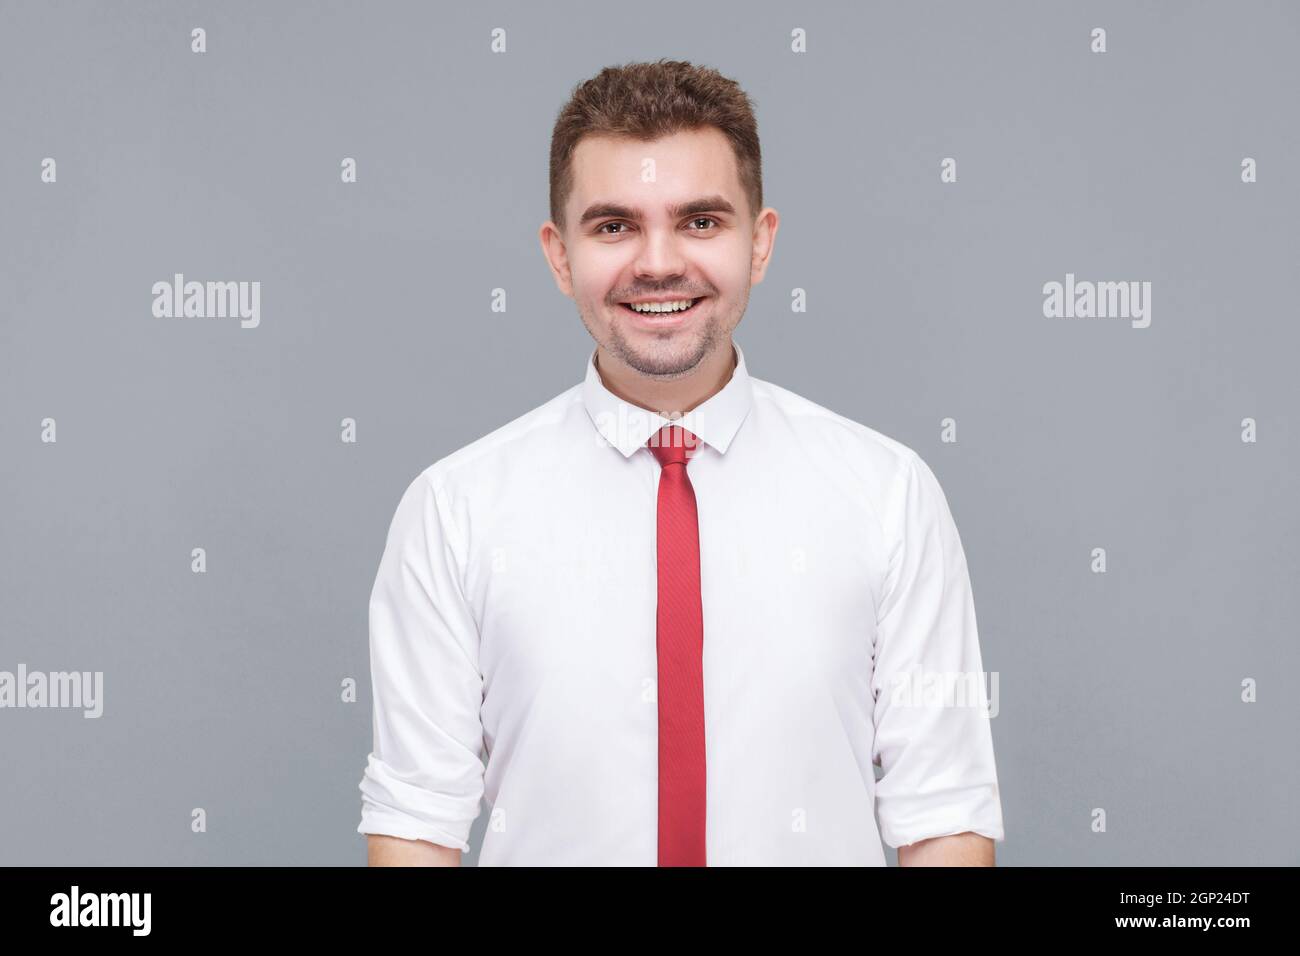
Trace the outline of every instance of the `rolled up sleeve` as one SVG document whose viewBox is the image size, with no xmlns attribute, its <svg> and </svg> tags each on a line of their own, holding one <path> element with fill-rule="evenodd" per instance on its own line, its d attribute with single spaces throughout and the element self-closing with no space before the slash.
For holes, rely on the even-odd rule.
<svg viewBox="0 0 1300 956">
<path fill-rule="evenodd" d="M 934 837 L 972 831 L 998 841 L 1005 838 L 971 584 L 963 548 L 944 493 L 929 466 L 913 452 L 899 472 L 884 519 L 890 555 L 877 617 L 872 680 L 874 725 L 873 761 L 883 770 L 875 794 L 881 837 L 889 846 L 898 847 Z"/>
<path fill-rule="evenodd" d="M 483 683 L 478 664 L 478 630 L 463 590 L 464 542 L 458 537 L 445 495 L 427 470 L 408 486 L 396 509 L 369 602 L 370 659 L 373 695 L 373 748 L 361 779 L 362 811 L 358 832 L 422 840 L 468 852 L 468 836 L 483 797 L 482 728 L 480 717 Z"/>
</svg>

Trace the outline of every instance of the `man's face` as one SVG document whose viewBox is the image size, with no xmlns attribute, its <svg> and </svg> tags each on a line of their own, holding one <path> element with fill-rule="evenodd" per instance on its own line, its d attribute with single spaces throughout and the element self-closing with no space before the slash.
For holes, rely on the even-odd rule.
<svg viewBox="0 0 1300 956">
<path fill-rule="evenodd" d="M 575 298 L 582 321 L 599 346 L 639 372 L 665 381 L 688 375 L 718 346 L 727 345 L 747 306 L 750 287 L 762 278 L 776 215 L 754 222 L 740 181 L 732 145 L 718 129 L 707 127 L 646 142 L 625 137 L 589 136 L 580 141 L 573 155 L 574 186 L 566 207 L 566 228 L 560 244 L 543 226 L 543 242 L 562 291 Z M 665 300 L 693 302 L 686 311 L 639 313 L 628 304 Z"/>
</svg>

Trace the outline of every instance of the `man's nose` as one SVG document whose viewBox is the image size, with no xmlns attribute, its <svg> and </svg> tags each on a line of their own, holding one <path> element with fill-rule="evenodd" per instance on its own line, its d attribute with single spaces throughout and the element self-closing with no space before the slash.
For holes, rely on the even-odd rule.
<svg viewBox="0 0 1300 956">
<path fill-rule="evenodd" d="M 654 277 L 678 275 L 685 271 L 685 258 L 681 245 L 682 239 L 670 230 L 647 230 L 634 264 L 637 274 L 642 277 Z"/>
</svg>

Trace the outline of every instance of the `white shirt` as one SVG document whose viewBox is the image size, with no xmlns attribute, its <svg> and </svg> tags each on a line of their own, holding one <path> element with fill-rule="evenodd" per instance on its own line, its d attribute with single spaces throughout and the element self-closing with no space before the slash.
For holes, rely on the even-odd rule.
<svg viewBox="0 0 1300 956">
<path fill-rule="evenodd" d="M 930 468 L 907 446 L 749 373 L 734 338 L 737 365 L 725 387 L 677 421 L 704 441 L 687 466 L 698 504 L 704 637 L 703 672 L 706 737 L 707 865 L 886 865 L 881 838 L 892 847 L 966 830 L 1003 840 L 1003 826 L 971 589 L 963 549 L 944 495 Z M 670 420 L 620 400 L 601 383 L 592 351 L 583 383 L 427 467 L 405 490 L 393 518 L 369 604 L 374 743 L 362 780 L 361 833 L 386 834 L 464 849 L 484 797 L 490 813 L 478 865 L 655 865 L 657 860 L 656 515 L 660 466 L 645 442 Z"/>
</svg>

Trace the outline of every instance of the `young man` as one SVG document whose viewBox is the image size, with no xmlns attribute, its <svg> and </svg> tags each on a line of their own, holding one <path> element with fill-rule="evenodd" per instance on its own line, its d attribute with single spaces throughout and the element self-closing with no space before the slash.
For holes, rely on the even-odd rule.
<svg viewBox="0 0 1300 956">
<path fill-rule="evenodd" d="M 551 217 L 539 234 L 548 265 L 596 343 L 583 383 L 430 466 L 410 484 L 397 507 L 369 605 L 375 741 L 361 782 L 371 864 L 457 864 L 484 796 L 491 810 L 479 865 L 885 865 L 881 840 L 898 848 L 900 864 L 992 865 L 1002 820 L 969 575 L 955 524 L 933 472 L 910 447 L 753 376 L 732 336 L 771 257 L 779 216 L 762 205 L 759 139 L 749 97 L 731 80 L 688 63 L 661 61 L 607 69 L 578 87 L 556 122 L 551 147 Z M 974 678 L 967 701 L 932 693 L 936 677 Z"/>
</svg>

